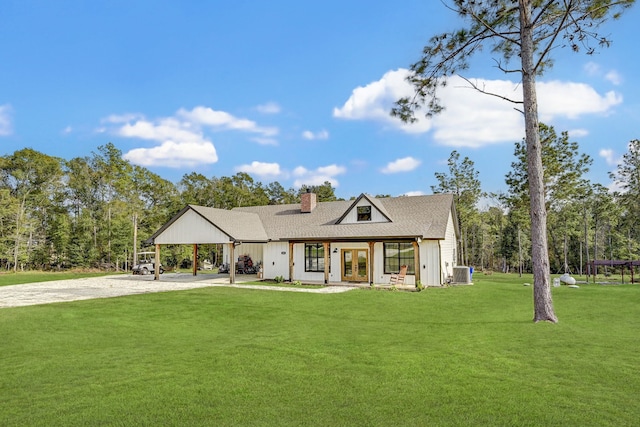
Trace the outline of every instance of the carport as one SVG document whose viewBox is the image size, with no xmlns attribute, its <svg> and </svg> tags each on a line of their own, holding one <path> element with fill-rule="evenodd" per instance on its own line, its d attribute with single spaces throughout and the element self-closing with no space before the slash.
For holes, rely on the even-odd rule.
<svg viewBox="0 0 640 427">
<path fill-rule="evenodd" d="M 630 271 L 631 279 L 631 283 L 635 283 L 636 281 L 634 277 L 634 268 L 640 266 L 640 260 L 592 260 L 590 264 L 592 268 L 591 271 L 593 274 L 593 281 L 595 284 L 597 271 L 597 266 L 614 267 L 621 267 L 622 282 L 624 285 L 624 271 L 627 266 Z"/>
<path fill-rule="evenodd" d="M 193 275 L 197 275 L 198 244 L 220 244 L 227 245 L 230 256 L 231 266 L 229 273 L 229 284 L 235 284 L 235 247 L 243 243 L 268 243 L 268 237 L 257 214 L 252 213 L 224 210 L 192 205 L 187 205 L 167 223 L 151 236 L 147 243 L 155 245 L 155 263 L 154 280 L 159 280 L 160 252 L 161 245 L 174 244 L 193 245 Z"/>
</svg>

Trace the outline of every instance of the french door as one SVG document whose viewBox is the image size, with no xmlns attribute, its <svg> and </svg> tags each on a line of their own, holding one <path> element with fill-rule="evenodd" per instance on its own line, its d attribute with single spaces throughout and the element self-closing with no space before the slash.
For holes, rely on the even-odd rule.
<svg viewBox="0 0 640 427">
<path fill-rule="evenodd" d="M 349 282 L 368 282 L 368 249 L 341 249 L 341 280 Z"/>
</svg>

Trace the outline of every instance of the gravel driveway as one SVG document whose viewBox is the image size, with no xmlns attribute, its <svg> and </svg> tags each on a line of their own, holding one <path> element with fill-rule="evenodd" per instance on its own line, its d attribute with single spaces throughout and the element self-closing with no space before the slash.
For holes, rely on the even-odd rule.
<svg viewBox="0 0 640 427">
<path fill-rule="evenodd" d="M 14 307 L 101 298 L 107 298 L 128 295 L 191 289 L 218 286 L 241 288 L 296 292 L 329 293 L 344 292 L 355 288 L 346 286 L 329 286 L 322 288 L 313 289 L 293 287 L 286 287 L 251 285 L 242 284 L 243 280 L 237 278 L 235 285 L 230 285 L 228 276 L 204 275 L 196 276 L 186 273 L 165 273 L 158 282 L 153 280 L 153 276 L 141 276 L 119 275 L 35 283 L 5 286 L 0 287 L 0 308 Z M 246 281 L 252 281 L 256 278 L 252 277 Z"/>
</svg>

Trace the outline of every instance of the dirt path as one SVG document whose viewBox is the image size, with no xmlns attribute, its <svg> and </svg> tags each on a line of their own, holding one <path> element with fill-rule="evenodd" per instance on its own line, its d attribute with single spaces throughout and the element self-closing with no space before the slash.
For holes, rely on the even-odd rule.
<svg viewBox="0 0 640 427">
<path fill-rule="evenodd" d="M 71 301 L 101 298 L 107 298 L 128 295 L 191 289 L 216 286 L 282 291 L 320 293 L 331 293 L 344 292 L 355 288 L 342 286 L 330 286 L 315 289 L 292 287 L 265 286 L 244 284 L 240 281 L 232 286 L 228 282 L 228 277 L 208 277 L 204 275 L 198 276 L 187 274 L 172 273 L 163 275 L 160 281 L 153 280 L 153 276 L 137 276 L 119 275 L 67 280 L 5 286 L 0 287 L 0 308 L 15 307 Z"/>
</svg>

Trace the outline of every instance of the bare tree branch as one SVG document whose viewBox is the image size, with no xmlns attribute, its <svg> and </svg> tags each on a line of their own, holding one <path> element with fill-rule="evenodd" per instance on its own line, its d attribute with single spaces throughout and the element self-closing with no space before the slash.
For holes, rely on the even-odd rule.
<svg viewBox="0 0 640 427">
<path fill-rule="evenodd" d="M 562 17 L 561 24 L 557 27 L 559 28 L 552 33 L 551 39 L 545 48 L 539 56 L 537 61 L 533 69 L 533 71 L 537 73 L 539 69 L 545 58 L 553 46 L 558 35 L 562 31 L 561 29 L 569 16 L 572 0 L 570 0 L 568 5 L 565 0 L 565 12 Z M 548 8 L 554 2 L 551 0 L 545 6 L 538 16 L 538 18 L 544 13 L 544 9 Z"/>
<path fill-rule="evenodd" d="M 502 95 L 491 92 L 488 91 L 483 88 L 480 88 L 477 84 L 473 82 L 469 79 L 463 76 L 459 76 L 470 85 L 470 88 L 475 90 L 483 94 L 499 98 L 500 99 L 507 101 L 514 104 L 523 104 L 523 101 L 517 101 Z"/>
</svg>

